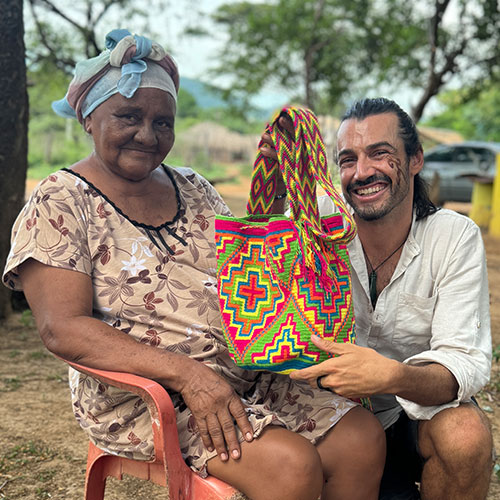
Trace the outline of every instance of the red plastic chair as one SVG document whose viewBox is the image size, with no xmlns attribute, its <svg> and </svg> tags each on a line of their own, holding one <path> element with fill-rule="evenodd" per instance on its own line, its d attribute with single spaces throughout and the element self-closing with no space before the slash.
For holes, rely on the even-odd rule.
<svg viewBox="0 0 500 500">
<path fill-rule="evenodd" d="M 180 452 L 174 407 L 167 391 L 157 382 L 132 374 L 94 369 L 63 360 L 77 370 L 111 385 L 139 395 L 147 404 L 152 420 L 155 457 L 154 461 L 142 461 L 120 457 L 106 453 L 90 442 L 88 453 L 84 500 L 103 500 L 107 476 L 113 476 L 121 480 L 123 473 L 167 487 L 170 500 L 221 500 L 231 498 L 238 491 L 227 484 L 211 476 L 203 479 L 186 465 Z"/>
</svg>

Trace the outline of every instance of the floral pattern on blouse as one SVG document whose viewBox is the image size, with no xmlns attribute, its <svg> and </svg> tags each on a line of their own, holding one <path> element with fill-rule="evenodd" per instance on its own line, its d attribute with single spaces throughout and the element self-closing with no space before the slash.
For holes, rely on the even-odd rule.
<svg viewBox="0 0 500 500">
<path fill-rule="evenodd" d="M 81 272 L 91 277 L 93 288 L 93 315 L 144 344 L 186 355 L 208 365 L 228 381 L 248 406 L 247 411 L 257 437 L 266 425 L 280 425 L 301 434 L 315 443 L 356 403 L 326 391 L 311 389 L 309 385 L 293 381 L 286 375 L 249 371 L 237 367 L 230 358 L 221 329 L 216 277 L 214 220 L 217 214 L 230 215 L 230 211 L 213 187 L 192 169 L 163 167 L 176 185 L 180 202 L 178 215 L 173 222 L 154 227 L 133 222 L 101 192 L 83 178 L 68 170 L 61 170 L 43 180 L 36 188 L 14 224 L 11 248 L 3 280 L 11 289 L 21 289 L 16 268 L 30 257 L 50 266 Z M 153 454 L 151 420 L 145 404 L 137 395 L 112 387 L 70 368 L 70 384 L 74 414 L 80 425 L 98 447 L 112 453 L 137 459 L 150 459 Z M 194 419 L 178 393 L 169 391 L 176 409 L 181 450 L 187 463 L 202 475 L 206 475 L 206 462 L 216 454 L 205 449 L 194 425 Z"/>
</svg>

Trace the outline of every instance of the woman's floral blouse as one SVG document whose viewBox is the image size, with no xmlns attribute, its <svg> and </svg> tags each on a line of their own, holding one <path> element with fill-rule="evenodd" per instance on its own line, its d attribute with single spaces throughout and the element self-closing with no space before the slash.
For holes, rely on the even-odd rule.
<svg viewBox="0 0 500 500">
<path fill-rule="evenodd" d="M 142 343 L 185 355 L 205 363 L 226 379 L 248 405 L 248 414 L 257 436 L 266 425 L 281 425 L 299 433 L 316 443 L 355 403 L 326 391 L 312 390 L 309 385 L 293 382 L 288 376 L 241 370 L 230 360 L 221 329 L 217 291 L 214 237 L 214 219 L 216 214 L 230 215 L 229 209 L 209 183 L 190 169 L 164 167 L 177 189 L 178 213 L 174 220 L 157 227 L 147 226 L 131 220 L 102 193 L 83 178 L 68 170 L 63 170 L 49 176 L 38 185 L 14 225 L 11 250 L 4 275 L 4 283 L 13 289 L 21 289 L 16 268 L 30 257 L 46 265 L 84 273 L 91 277 L 93 286 L 93 315 Z M 151 459 L 153 447 L 150 417 L 145 403 L 135 395 L 99 382 L 70 368 L 70 384 L 74 414 L 81 426 L 97 446 L 111 453 L 142 459 Z M 205 475 L 205 462 L 216 454 L 205 449 L 197 433 L 191 413 L 178 393 L 169 391 L 176 409 L 180 443 L 185 460 L 194 469 Z"/>
</svg>

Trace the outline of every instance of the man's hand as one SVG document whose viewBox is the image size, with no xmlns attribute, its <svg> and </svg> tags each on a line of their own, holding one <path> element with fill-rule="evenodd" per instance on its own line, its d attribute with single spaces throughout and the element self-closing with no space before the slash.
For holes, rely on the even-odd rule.
<svg viewBox="0 0 500 500">
<path fill-rule="evenodd" d="M 362 347 L 349 343 L 337 343 L 324 340 L 316 336 L 312 336 L 311 340 L 316 346 L 325 351 L 338 355 L 334 358 L 330 358 L 319 364 L 300 370 L 295 371 L 290 374 L 291 378 L 297 380 L 305 380 L 313 387 L 317 387 L 317 377 L 323 377 L 320 384 L 347 398 L 360 398 L 382 393 L 390 393 L 393 382 L 398 376 L 401 364 L 379 354 L 373 349 Z"/>
<path fill-rule="evenodd" d="M 229 459 L 228 449 L 233 460 L 241 457 L 241 451 L 234 424 L 235 420 L 247 442 L 253 441 L 253 429 L 247 417 L 244 404 L 229 384 L 210 368 L 201 363 L 197 363 L 197 367 L 192 371 L 192 375 L 188 378 L 181 391 L 182 397 L 194 416 L 199 433 L 206 448 L 211 451 L 215 448 L 219 457 L 223 462 Z"/>
</svg>

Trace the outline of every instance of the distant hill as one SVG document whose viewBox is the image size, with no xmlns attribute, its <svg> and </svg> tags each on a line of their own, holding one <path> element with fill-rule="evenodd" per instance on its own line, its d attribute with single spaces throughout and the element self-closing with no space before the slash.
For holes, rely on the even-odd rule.
<svg viewBox="0 0 500 500">
<path fill-rule="evenodd" d="M 180 86 L 194 97 L 198 106 L 204 109 L 213 108 L 227 107 L 227 103 L 222 99 L 220 90 L 204 83 L 199 80 L 184 77 L 180 77 Z"/>
<path fill-rule="evenodd" d="M 199 80 L 186 77 L 180 77 L 180 86 L 194 97 L 198 106 L 203 109 L 216 108 L 227 108 L 228 104 L 222 97 L 222 90 L 218 88 L 205 83 Z M 259 119 L 267 119 L 283 102 L 283 96 L 272 95 L 270 96 L 264 96 L 259 99 L 258 97 L 252 99 L 253 107 L 250 116 Z M 272 102 L 274 96 L 276 102 Z"/>
</svg>

